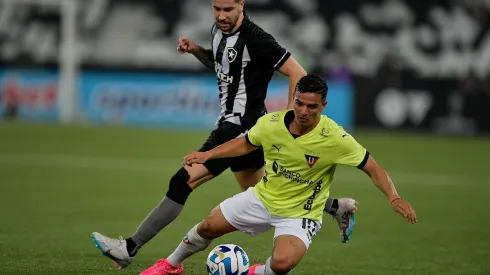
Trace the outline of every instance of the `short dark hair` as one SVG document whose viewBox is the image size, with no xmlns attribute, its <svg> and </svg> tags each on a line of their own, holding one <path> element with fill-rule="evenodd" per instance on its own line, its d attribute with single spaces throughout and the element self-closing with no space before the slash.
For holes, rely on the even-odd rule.
<svg viewBox="0 0 490 275">
<path fill-rule="evenodd" d="M 307 75 L 302 77 L 298 82 L 296 86 L 295 91 L 299 93 L 311 93 L 320 94 L 323 101 L 325 101 L 327 96 L 328 90 L 328 86 L 326 80 L 319 76 L 313 74 L 309 74 Z"/>
</svg>

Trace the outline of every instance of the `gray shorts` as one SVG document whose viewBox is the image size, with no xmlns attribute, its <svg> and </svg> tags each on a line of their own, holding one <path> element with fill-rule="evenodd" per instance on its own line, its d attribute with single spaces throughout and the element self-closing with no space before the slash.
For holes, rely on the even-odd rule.
<svg viewBox="0 0 490 275">
<path fill-rule="evenodd" d="M 255 194 L 252 187 L 247 190 L 223 201 L 220 205 L 221 210 L 226 220 L 233 226 L 244 233 L 254 236 L 264 233 L 273 227 L 275 228 L 274 239 L 282 235 L 292 235 L 301 239 L 308 248 L 312 241 L 313 236 L 320 231 L 322 223 L 304 218 L 288 218 L 271 215 L 260 200 Z"/>
</svg>

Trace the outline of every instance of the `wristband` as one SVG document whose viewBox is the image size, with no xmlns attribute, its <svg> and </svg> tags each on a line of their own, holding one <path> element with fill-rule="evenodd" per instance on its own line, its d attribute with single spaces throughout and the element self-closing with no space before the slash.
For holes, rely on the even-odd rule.
<svg viewBox="0 0 490 275">
<path fill-rule="evenodd" d="M 393 202 L 395 202 L 397 200 L 402 200 L 400 199 L 402 198 L 398 197 L 396 198 L 390 201 L 392 202 L 389 203 L 393 204 Z"/>
</svg>

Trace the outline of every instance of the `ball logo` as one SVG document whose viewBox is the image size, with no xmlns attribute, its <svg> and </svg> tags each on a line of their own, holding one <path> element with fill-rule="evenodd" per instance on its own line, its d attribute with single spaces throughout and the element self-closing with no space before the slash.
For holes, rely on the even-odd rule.
<svg viewBox="0 0 490 275">
<path fill-rule="evenodd" d="M 212 250 L 208 256 L 207 263 L 207 269 L 208 275 L 247 275 L 249 268 L 249 260 L 247 255 L 243 249 L 236 245 L 232 244 L 224 244 L 217 246 Z"/>
</svg>

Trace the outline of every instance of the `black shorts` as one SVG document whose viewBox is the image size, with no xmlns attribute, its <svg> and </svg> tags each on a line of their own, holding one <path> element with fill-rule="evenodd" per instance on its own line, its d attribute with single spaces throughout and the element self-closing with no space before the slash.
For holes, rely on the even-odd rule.
<svg viewBox="0 0 490 275">
<path fill-rule="evenodd" d="M 203 164 L 209 171 L 209 172 L 215 176 L 219 175 L 229 167 L 234 172 L 236 172 L 252 168 L 256 169 L 263 168 L 265 161 L 262 147 L 255 150 L 245 155 L 232 158 L 227 158 L 213 159 L 208 161 Z M 228 122 L 224 122 L 211 132 L 211 133 L 207 140 L 199 150 L 201 152 L 210 150 L 239 136 L 244 134 L 248 129 L 245 127 Z"/>
</svg>

